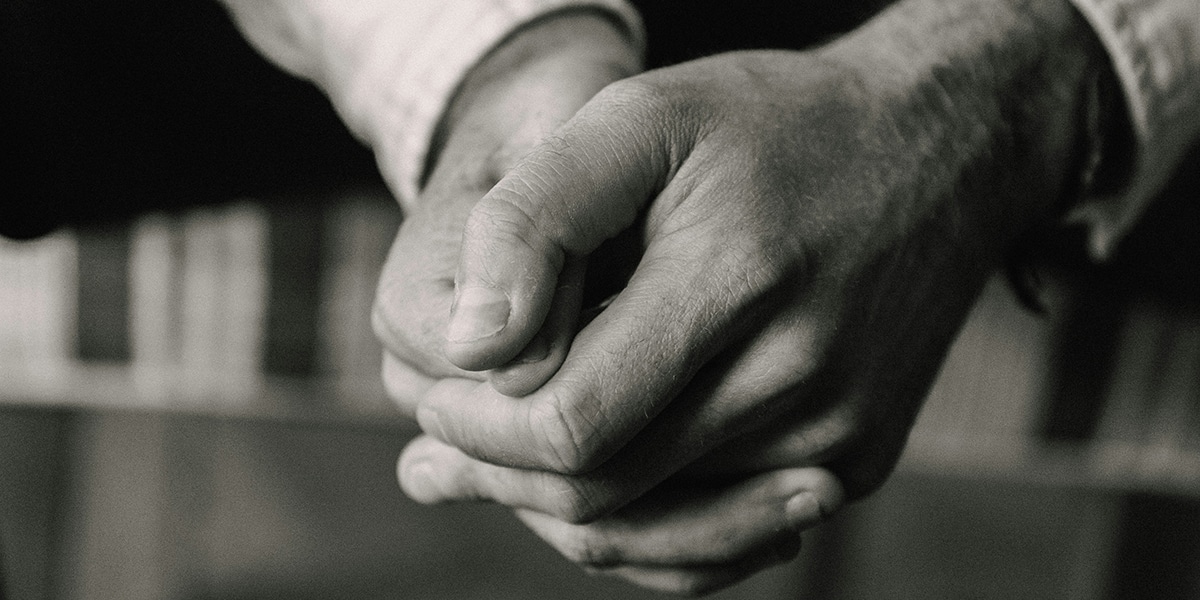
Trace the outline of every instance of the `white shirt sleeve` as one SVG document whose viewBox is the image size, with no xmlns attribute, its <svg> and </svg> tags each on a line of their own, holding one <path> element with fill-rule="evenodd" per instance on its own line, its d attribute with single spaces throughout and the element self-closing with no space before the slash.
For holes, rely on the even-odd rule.
<svg viewBox="0 0 1200 600">
<path fill-rule="evenodd" d="M 644 46 L 644 33 L 637 12 L 623 0 L 222 0 L 247 38 L 261 53 L 292 74 L 310 80 L 323 90 L 351 131 L 374 149 L 378 161 L 389 161 L 390 183 L 405 208 L 415 201 L 433 131 L 465 75 L 486 53 L 521 26 L 559 10 L 588 9 L 606 12 L 625 25 L 633 45 Z"/>
<path fill-rule="evenodd" d="M 1200 0 L 1071 0 L 1090 23 L 1108 52 L 1123 92 L 1136 145 L 1130 166 L 1131 176 L 1116 193 L 1088 198 L 1071 212 L 1069 219 L 1087 224 L 1090 229 L 1090 252 L 1100 260 L 1109 255 L 1121 238 L 1137 220 L 1153 197 L 1162 189 L 1183 155 L 1200 134 Z"/>
</svg>

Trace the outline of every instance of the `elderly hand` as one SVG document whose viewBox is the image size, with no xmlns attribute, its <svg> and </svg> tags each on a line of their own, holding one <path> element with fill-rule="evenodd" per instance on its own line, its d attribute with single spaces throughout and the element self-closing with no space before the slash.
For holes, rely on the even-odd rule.
<svg viewBox="0 0 1200 600">
<path fill-rule="evenodd" d="M 532 338 L 565 294 L 578 294 L 578 266 L 607 239 L 631 229 L 643 236 L 645 252 L 626 288 L 576 336 L 561 367 L 546 384 L 522 398 L 507 397 L 490 384 L 450 378 L 433 384 L 420 402 L 417 419 L 428 434 L 407 449 L 399 467 L 406 492 L 423 502 L 484 498 L 526 510 L 526 521 L 564 553 L 592 566 L 637 569 L 648 585 L 683 591 L 706 589 L 705 568 L 745 556 L 699 557 L 693 544 L 646 556 L 627 515 L 647 512 L 648 492 L 666 480 L 729 490 L 766 470 L 823 465 L 836 473 L 852 498 L 869 493 L 887 477 L 950 342 L 988 275 L 1017 235 L 1056 216 L 1056 200 L 1069 185 L 1087 74 L 1102 58 L 1080 19 L 1063 2 L 908 0 L 833 45 L 811 52 L 746 52 L 719 56 L 646 74 L 610 86 L 508 173 L 469 213 L 445 355 L 466 370 L 495 369 Z M 843 498 L 834 485 L 812 489 L 821 515 L 837 508 Z"/>
<path fill-rule="evenodd" d="M 436 382 L 450 377 L 485 379 L 483 374 L 466 371 L 448 362 L 443 353 L 463 225 L 471 208 L 512 164 L 608 83 L 636 69 L 636 57 L 608 24 L 595 17 L 575 15 L 553 19 L 518 35 L 476 70 L 448 116 L 442 148 L 416 212 L 408 216 L 383 270 L 373 322 L 385 347 L 384 380 L 391 397 L 410 415 L 418 398 Z M 725 485 L 698 486 L 688 482 L 661 486 L 605 524 L 569 531 L 557 526 L 552 518 L 527 510 L 517 513 L 530 527 L 575 559 L 654 588 L 707 590 L 737 581 L 767 566 L 792 558 L 800 547 L 797 532 L 820 520 L 819 498 L 835 506 L 841 497 L 840 485 L 824 469 L 783 469 Z M 490 385 L 512 396 L 534 390 L 553 374 L 566 355 L 579 311 L 582 270 L 580 262 L 570 285 L 562 285 L 547 322 L 491 358 Z M 593 272 L 592 282 L 633 268 L 619 268 L 610 258 L 603 273 Z M 411 447 L 434 442 L 421 437 Z"/>
</svg>

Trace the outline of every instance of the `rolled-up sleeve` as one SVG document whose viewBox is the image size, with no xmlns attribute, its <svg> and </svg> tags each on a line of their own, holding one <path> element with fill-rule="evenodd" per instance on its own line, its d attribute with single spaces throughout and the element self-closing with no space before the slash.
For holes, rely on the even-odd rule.
<svg viewBox="0 0 1200 600">
<path fill-rule="evenodd" d="M 388 161 L 389 182 L 405 207 L 415 200 L 434 129 L 463 78 L 489 51 L 521 26 L 558 11 L 584 9 L 604 11 L 624 25 L 632 43 L 640 47 L 644 44 L 640 20 L 635 10 L 622 0 L 223 0 L 246 37 L 266 56 L 282 68 L 321 87 L 353 133 L 374 149 L 377 159 Z"/>
<path fill-rule="evenodd" d="M 1114 190 L 1107 190 L 1084 199 L 1069 215 L 1069 220 L 1085 223 L 1090 229 L 1090 251 L 1097 259 L 1107 257 L 1170 177 L 1184 154 L 1200 133 L 1200 0 L 1071 0 L 1090 23 L 1108 52 L 1123 94 L 1134 139 L 1134 151 L 1127 166 L 1130 176 Z"/>
</svg>

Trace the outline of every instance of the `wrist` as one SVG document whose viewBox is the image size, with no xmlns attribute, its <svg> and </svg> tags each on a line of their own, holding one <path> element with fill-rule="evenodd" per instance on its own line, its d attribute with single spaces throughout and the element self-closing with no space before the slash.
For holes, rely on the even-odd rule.
<svg viewBox="0 0 1200 600">
<path fill-rule="evenodd" d="M 899 106 L 908 117 L 901 127 L 913 127 L 932 151 L 930 168 L 944 169 L 963 190 L 978 223 L 999 236 L 995 241 L 1002 247 L 1027 230 L 1061 217 L 1064 207 L 1063 196 L 1076 192 L 1085 161 L 1079 155 L 1089 147 L 1091 132 L 1087 117 L 1098 71 L 1107 67 L 1107 57 L 1086 23 L 1065 0 L 909 0 L 894 6 L 858 31 L 831 45 L 826 54 L 841 63 L 858 65 L 869 96 L 884 104 Z"/>
<path fill-rule="evenodd" d="M 521 120 L 530 116 L 527 111 L 557 100 L 567 101 L 566 96 L 577 97 L 579 105 L 610 82 L 634 75 L 642 70 L 641 50 L 620 23 L 598 11 L 580 9 L 558 12 L 531 23 L 515 32 L 470 70 L 455 93 L 435 129 L 425 173 L 429 174 L 452 133 L 465 123 L 503 128 L 517 127 Z M 481 112 L 488 114 L 485 118 L 471 118 Z M 498 105 L 507 105 L 506 110 L 496 111 Z"/>
</svg>

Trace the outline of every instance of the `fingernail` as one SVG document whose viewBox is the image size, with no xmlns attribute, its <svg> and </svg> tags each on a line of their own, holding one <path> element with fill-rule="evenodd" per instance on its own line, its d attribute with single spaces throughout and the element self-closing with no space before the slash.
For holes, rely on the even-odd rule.
<svg viewBox="0 0 1200 600">
<path fill-rule="evenodd" d="M 437 502 L 441 500 L 441 495 L 435 482 L 435 475 L 433 465 L 426 461 L 421 461 L 414 464 L 408 465 L 404 470 L 401 477 L 402 488 L 409 497 L 419 503 L 428 504 Z"/>
<path fill-rule="evenodd" d="M 786 517 L 793 528 L 799 530 L 806 529 L 821 522 L 822 512 L 819 502 L 813 493 L 805 491 L 798 494 L 789 499 L 785 506 Z"/>
<path fill-rule="evenodd" d="M 548 342 L 540 335 L 536 335 L 514 360 L 516 364 L 526 364 L 539 362 L 543 360 L 548 356 L 550 348 Z"/>
<path fill-rule="evenodd" d="M 449 341 L 459 343 L 470 342 L 497 334 L 506 326 L 511 309 L 508 298 L 501 290 L 491 287 L 475 286 L 462 289 L 456 300 L 447 335 Z"/>
</svg>

